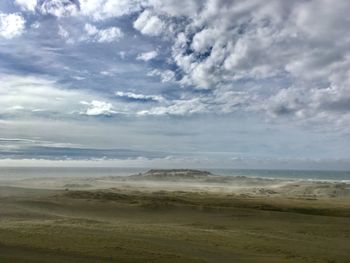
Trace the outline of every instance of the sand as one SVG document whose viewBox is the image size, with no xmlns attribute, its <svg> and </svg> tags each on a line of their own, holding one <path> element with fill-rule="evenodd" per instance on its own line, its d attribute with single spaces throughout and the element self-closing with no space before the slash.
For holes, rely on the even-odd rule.
<svg viewBox="0 0 350 263">
<path fill-rule="evenodd" d="M 350 240 L 350 187 L 349 183 L 265 179 L 241 177 L 227 177 L 186 170 L 176 171 L 153 171 L 128 177 L 82 178 L 36 178 L 22 180 L 4 181 L 0 182 L 0 262 L 349 262 L 350 254 L 348 247 Z"/>
</svg>

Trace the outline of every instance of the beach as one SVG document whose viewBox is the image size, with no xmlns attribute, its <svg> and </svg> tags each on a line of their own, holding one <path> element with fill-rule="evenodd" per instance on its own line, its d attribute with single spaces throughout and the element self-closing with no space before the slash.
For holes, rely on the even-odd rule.
<svg viewBox="0 0 350 263">
<path fill-rule="evenodd" d="M 2 180 L 0 188 L 0 262 L 7 262 L 347 262 L 350 257 L 348 246 L 350 239 L 350 186 L 349 182 L 254 178 L 239 176 L 233 177 L 218 175 L 206 171 L 188 170 L 152 170 L 127 176 L 80 177 L 41 177 L 10 180 Z"/>
</svg>

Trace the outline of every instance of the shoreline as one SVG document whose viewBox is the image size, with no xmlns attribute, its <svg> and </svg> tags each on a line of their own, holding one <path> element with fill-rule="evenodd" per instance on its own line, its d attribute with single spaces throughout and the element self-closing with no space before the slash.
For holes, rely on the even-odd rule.
<svg viewBox="0 0 350 263">
<path fill-rule="evenodd" d="M 146 172 L 150 168 L 142 167 L 138 168 L 126 167 L 0 167 L 0 181 L 14 176 L 16 179 L 43 178 L 48 177 L 52 178 L 57 177 L 86 177 L 86 173 L 90 177 L 102 177 L 107 175 L 126 176 L 133 174 Z M 223 176 L 236 177 L 243 176 L 254 179 L 286 180 L 301 181 L 335 182 L 350 182 L 350 171 L 337 170 L 333 171 L 315 170 L 301 170 L 283 169 L 285 170 L 273 169 L 269 170 L 265 169 L 248 169 L 214 168 L 202 169 L 202 170 L 211 172 Z M 334 177 L 340 177 L 338 178 L 332 178 L 332 173 Z M 44 174 L 50 174 L 47 176 Z"/>
<path fill-rule="evenodd" d="M 266 197 L 277 196 L 283 197 L 328 198 L 332 199 L 337 198 L 350 198 L 350 182 L 328 180 L 282 179 L 241 176 L 222 176 L 203 171 L 195 170 L 151 170 L 146 172 L 125 176 L 100 176 L 94 177 L 90 175 L 86 177 L 81 176 L 75 177 L 38 177 L 12 180 L 0 181 L 0 185 L 7 186 L 37 189 L 68 190 L 98 190 L 114 188 L 126 188 L 150 192 L 155 191 L 172 191 L 207 192 L 241 194 Z"/>
</svg>

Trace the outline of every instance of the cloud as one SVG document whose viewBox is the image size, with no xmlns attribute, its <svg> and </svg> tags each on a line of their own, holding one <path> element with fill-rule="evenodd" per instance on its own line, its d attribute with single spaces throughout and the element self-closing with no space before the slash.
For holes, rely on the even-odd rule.
<svg viewBox="0 0 350 263">
<path fill-rule="evenodd" d="M 299 90 L 294 88 L 289 88 L 287 89 L 283 89 L 274 96 L 270 98 L 270 100 L 267 105 L 268 105 L 268 109 L 272 115 L 276 116 L 287 115 L 297 115 L 302 116 L 302 112 L 300 111 L 304 108 L 304 104 L 308 102 L 306 100 L 307 96 L 301 96 L 300 92 L 303 90 Z M 302 97 L 306 98 L 302 100 L 301 99 Z"/>
<path fill-rule="evenodd" d="M 346 14 L 350 8 L 350 2 L 343 0 L 334 3 L 330 1 L 268 1 L 258 0 L 249 2 L 237 1 L 223 1 L 215 0 L 186 2 L 186 8 L 176 1 L 170 0 L 165 1 L 151 0 L 149 5 L 134 22 L 134 27 L 145 35 L 166 37 L 166 43 L 171 43 L 171 58 L 181 74 L 179 82 L 182 86 L 215 91 L 209 95 L 213 104 L 217 104 L 221 93 L 240 91 L 245 88 L 244 101 L 239 104 L 242 110 L 260 109 L 262 104 L 267 105 L 268 111 L 272 115 L 282 117 L 294 117 L 299 120 L 316 120 L 325 118 L 336 123 L 341 115 L 347 120 L 350 113 L 348 105 L 350 66 L 349 38 L 347 33 L 350 23 Z M 235 110 L 227 100 L 228 106 L 218 108 Z M 268 82 L 273 83 L 274 88 L 265 88 Z M 160 23 L 151 23 L 155 19 L 159 19 Z M 251 87 L 244 87 L 249 80 Z M 164 31 L 165 26 L 173 30 Z M 155 112 L 167 111 L 162 108 Z M 159 74 L 155 71 L 149 75 Z M 162 18 L 166 17 L 166 24 Z"/>
<path fill-rule="evenodd" d="M 82 90 L 75 90 L 62 88 L 53 80 L 36 77 L 28 77 L 9 75 L 0 76 L 0 103 L 2 106 L 0 110 L 0 115 L 4 116 L 8 115 L 13 117 L 16 116 L 16 117 L 41 116 L 71 117 L 78 114 L 83 111 L 87 115 L 107 115 L 115 113 L 111 104 L 106 102 L 99 98 L 97 100 L 98 95 L 89 93 Z M 82 103 L 80 101 L 92 101 Z M 82 105 L 86 105 L 83 110 Z"/>
<path fill-rule="evenodd" d="M 162 116 L 170 115 L 179 116 L 189 116 L 197 114 L 217 113 L 221 115 L 233 113 L 241 110 L 243 107 L 247 109 L 251 107 L 249 104 L 251 100 L 250 96 L 245 92 L 238 92 L 227 90 L 228 91 L 213 92 L 210 97 L 206 94 L 198 95 L 195 97 L 190 96 L 186 96 L 180 99 L 170 100 L 163 101 L 161 106 L 152 107 L 148 109 L 138 111 L 137 114 L 140 116 L 145 116 L 149 115 Z M 258 110 L 262 110 L 261 108 Z"/>
<path fill-rule="evenodd" d="M 148 52 L 142 53 L 137 56 L 137 60 L 139 60 L 148 61 L 153 59 L 157 57 L 158 56 L 158 52 L 156 51 L 150 51 Z"/>
<path fill-rule="evenodd" d="M 109 43 L 117 41 L 119 41 L 124 35 L 120 28 L 116 27 L 112 27 L 104 29 L 98 29 L 94 26 L 90 24 L 86 24 L 85 26 L 85 30 L 89 36 L 93 39 L 93 41 L 101 43 Z"/>
<path fill-rule="evenodd" d="M 91 116 L 95 116 L 104 115 L 108 116 L 117 113 L 117 112 L 113 110 L 113 108 L 112 104 L 104 101 L 92 100 L 94 101 L 89 102 L 83 101 L 79 102 L 83 105 L 87 105 L 87 107 L 88 107 L 84 113 L 85 114 Z"/>
<path fill-rule="evenodd" d="M 149 0 L 148 2 L 151 7 L 161 13 L 164 13 L 170 16 L 179 17 L 190 17 L 195 15 L 199 13 L 200 9 L 202 9 L 207 4 L 209 9 L 210 2 L 215 2 L 213 1 L 194 0 L 188 1 L 166 0 Z M 214 9 L 213 12 L 215 12 Z"/>
<path fill-rule="evenodd" d="M 31 146 L 52 147 L 70 147 L 74 146 L 68 143 L 59 143 L 51 141 L 46 141 L 34 139 L 18 138 L 0 138 L 1 145 L 0 147 L 0 151 L 12 149 L 13 150 L 28 146 L 31 147 Z"/>
<path fill-rule="evenodd" d="M 175 73 L 171 70 L 163 70 L 155 69 L 151 71 L 146 75 L 151 76 L 159 76 L 161 80 L 163 83 L 175 81 Z"/>
<path fill-rule="evenodd" d="M 1 146 L 0 144 L 0 160 L 9 158 L 12 159 L 22 159 L 33 158 L 37 160 L 88 160 L 133 160 L 142 158 L 147 159 L 163 158 L 167 157 L 166 153 L 155 151 L 147 151 L 127 149 L 107 149 L 85 148 L 81 148 L 67 144 L 68 145 L 51 142 L 44 142 L 32 140 L 20 139 L 3 139 L 2 141 L 0 137 Z"/>
<path fill-rule="evenodd" d="M 260 110 L 265 110 L 270 116 L 277 117 L 288 117 L 305 124 L 311 122 L 316 127 L 318 122 L 322 127 L 323 131 L 335 129 L 346 133 L 350 131 L 347 127 L 350 119 L 350 96 L 346 89 L 335 86 L 320 89 L 314 86 L 306 89 L 302 86 L 293 86 L 286 89 L 282 89 L 275 95 L 270 97 L 270 98 L 265 104 L 261 105 Z"/>
<path fill-rule="evenodd" d="M 173 101 L 170 105 L 166 106 L 155 107 L 148 110 L 143 110 L 136 113 L 140 116 L 155 115 L 155 116 L 170 115 L 180 115 L 178 116 L 191 115 L 197 113 L 202 113 L 207 112 L 206 104 L 202 102 L 200 98 L 194 98 L 196 99 L 184 100 L 177 100 Z"/>
<path fill-rule="evenodd" d="M 19 13 L 15 13 L 9 14 L 0 13 L 0 36 L 1 36 L 7 39 L 11 39 L 19 36 L 22 35 L 25 29 L 25 25 L 26 21 L 25 20 Z"/>
<path fill-rule="evenodd" d="M 250 1 L 194 0 L 183 2 L 172 0 L 122 0 L 118 1 L 108 0 L 40 0 L 35 8 L 35 1 L 16 0 L 16 4 L 23 10 L 62 17 L 72 16 L 85 25 L 85 35 L 79 39 L 100 43 L 117 41 L 124 37 L 137 51 L 131 55 L 140 60 L 148 61 L 157 57 L 158 64 L 152 62 L 148 75 L 159 77 L 162 87 L 171 87 L 170 91 L 177 102 L 162 105 L 155 112 L 183 112 L 177 108 L 186 108 L 178 101 L 198 101 L 197 113 L 201 108 L 204 113 L 214 111 L 225 114 L 235 112 L 239 109 L 248 112 L 265 112 L 272 118 L 292 118 L 301 122 L 326 121 L 330 125 L 338 125 L 340 119 L 343 124 L 348 121 L 350 112 L 348 105 L 350 90 L 350 59 L 348 30 L 350 22 L 347 18 L 350 2 L 345 0 L 333 1 L 322 0 L 270 1 L 258 0 Z M 137 48 L 146 41 L 157 42 L 157 51 L 140 53 L 148 47 Z M 133 26 L 141 35 L 129 36 L 130 30 L 129 26 Z M 64 29 L 72 36 L 78 31 Z M 148 107 L 137 111 L 153 112 Z M 13 33 L 6 35 L 10 38 L 21 34 Z M 60 35 L 69 36 L 62 30 Z M 198 100 L 196 91 L 201 94 Z M 187 112 L 193 112 L 188 108 Z"/>
<path fill-rule="evenodd" d="M 105 29 L 99 31 L 97 35 L 97 42 L 103 43 L 105 42 L 109 43 L 114 41 L 118 41 L 119 39 L 123 37 L 123 32 L 117 27 L 113 27 Z"/>
<path fill-rule="evenodd" d="M 58 35 L 62 38 L 68 40 L 70 36 L 69 32 L 64 28 L 61 26 L 59 26 Z"/>
<path fill-rule="evenodd" d="M 68 16 L 77 15 L 80 9 L 80 5 L 79 0 L 42 0 L 38 2 L 37 9 L 41 14 L 48 15 L 52 15 L 58 17 L 63 17 Z"/>
<path fill-rule="evenodd" d="M 100 20 L 107 19 L 113 17 L 118 17 L 128 15 L 137 12 L 141 10 L 143 1 L 139 0 L 117 0 L 119 1 L 111 0 L 80 0 L 80 4 L 81 12 L 83 15 L 91 17 L 95 20 Z"/>
<path fill-rule="evenodd" d="M 34 12 L 37 4 L 37 0 L 15 0 L 15 4 L 19 6 L 22 10 L 26 10 Z"/>
<path fill-rule="evenodd" d="M 77 102 L 74 103 L 74 99 L 81 95 L 80 93 L 66 90 L 62 90 L 54 87 L 55 83 L 52 81 L 39 78 L 31 77 L 7 76 L 0 76 L 0 95 L 1 93 L 0 102 L 2 106 L 0 114 L 14 113 L 14 110 L 25 110 L 26 114 L 39 108 L 44 109 L 50 112 L 59 112 L 68 114 L 74 107 Z"/>
<path fill-rule="evenodd" d="M 97 34 L 99 32 L 97 28 L 94 26 L 90 24 L 85 24 L 85 31 L 86 31 L 88 35 L 92 35 L 93 36 Z"/>
<path fill-rule="evenodd" d="M 148 102 L 148 101 L 159 102 L 165 101 L 165 100 L 162 96 L 158 95 L 151 95 L 137 94 L 130 92 L 126 92 L 118 91 L 114 94 L 118 97 L 121 98 L 125 98 L 129 100 L 137 101 L 141 101 Z"/>
<path fill-rule="evenodd" d="M 157 16 L 152 14 L 149 10 L 144 10 L 134 22 L 134 28 L 140 31 L 142 34 L 152 36 L 158 36 L 163 33 L 163 32 L 165 28 L 165 23 Z"/>
</svg>

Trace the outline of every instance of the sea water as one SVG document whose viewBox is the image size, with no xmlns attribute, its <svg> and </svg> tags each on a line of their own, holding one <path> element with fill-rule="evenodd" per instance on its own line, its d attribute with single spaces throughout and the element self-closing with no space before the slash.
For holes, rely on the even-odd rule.
<svg viewBox="0 0 350 263">
<path fill-rule="evenodd" d="M 264 178 L 285 179 L 304 180 L 341 181 L 350 181 L 350 171 L 327 171 L 305 170 L 261 170 L 255 169 L 257 170 L 241 169 L 243 170 L 237 169 L 209 169 L 212 173 L 229 176 L 235 176 L 258 177 Z"/>
</svg>

